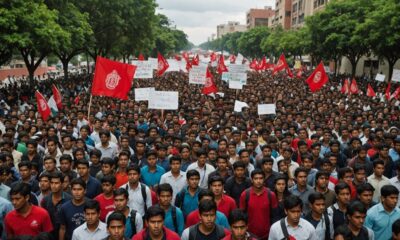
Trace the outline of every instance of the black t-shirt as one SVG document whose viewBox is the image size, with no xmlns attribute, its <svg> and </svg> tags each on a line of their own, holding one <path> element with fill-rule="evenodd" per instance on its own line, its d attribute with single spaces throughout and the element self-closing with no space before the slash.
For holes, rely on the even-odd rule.
<svg viewBox="0 0 400 240">
<path fill-rule="evenodd" d="M 194 235 L 196 236 L 194 240 L 208 240 L 213 239 L 217 240 L 218 239 L 217 228 L 214 228 L 214 229 L 210 234 L 206 235 L 201 232 L 198 228 L 197 226 L 196 229 L 197 233 Z"/>
<path fill-rule="evenodd" d="M 241 183 L 237 183 L 235 180 L 234 176 L 233 176 L 229 178 L 228 179 L 225 184 L 225 188 L 226 194 L 232 197 L 235 201 L 238 207 L 240 204 L 240 196 L 243 191 L 248 188 L 251 187 L 251 181 L 247 176 L 246 179 Z"/>
</svg>

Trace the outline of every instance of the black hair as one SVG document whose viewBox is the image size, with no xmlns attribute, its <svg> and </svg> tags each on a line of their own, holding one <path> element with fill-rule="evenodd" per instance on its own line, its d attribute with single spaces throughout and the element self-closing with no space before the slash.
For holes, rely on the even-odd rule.
<svg viewBox="0 0 400 240">
<path fill-rule="evenodd" d="M 98 201 L 96 200 L 88 199 L 90 200 L 85 201 L 84 207 L 84 211 L 86 211 L 88 209 L 92 209 L 96 210 L 97 213 L 101 212 L 100 211 L 100 205 Z"/>
<path fill-rule="evenodd" d="M 378 160 L 374 160 L 373 163 L 373 168 L 376 168 L 377 165 L 385 165 L 384 161 L 380 159 L 376 159 Z"/>
<path fill-rule="evenodd" d="M 199 211 L 200 215 L 205 212 L 214 211 L 216 212 L 217 210 L 217 206 L 214 200 L 207 200 L 209 199 L 201 201 L 199 203 Z"/>
<path fill-rule="evenodd" d="M 102 180 L 101 178 L 101 183 L 110 183 L 111 185 L 115 185 L 116 183 L 116 177 L 112 175 L 105 175 L 107 176 L 103 176 Z"/>
<path fill-rule="evenodd" d="M 400 219 L 397 219 L 392 225 L 392 233 L 393 233 L 397 236 L 400 232 Z"/>
<path fill-rule="evenodd" d="M 122 222 L 122 223 L 125 227 L 126 218 L 124 214 L 119 212 L 113 211 L 115 212 L 113 212 L 108 216 L 107 221 L 107 227 L 109 227 L 112 220 L 113 221 L 118 221 Z"/>
<path fill-rule="evenodd" d="M 165 183 L 158 185 L 157 190 L 157 194 L 160 195 L 162 191 L 163 192 L 167 192 L 171 193 L 171 195 L 173 194 L 173 190 L 172 186 L 168 183 Z"/>
<path fill-rule="evenodd" d="M 359 201 L 352 201 L 347 207 L 346 215 L 348 216 L 352 216 L 357 212 L 364 214 L 368 213 L 367 212 L 367 209 L 364 204 Z"/>
<path fill-rule="evenodd" d="M 330 177 L 330 173 L 326 171 L 318 171 L 315 176 L 315 182 L 317 182 L 318 178 L 322 176 L 324 176 L 328 178 Z"/>
<path fill-rule="evenodd" d="M 180 164 L 182 161 L 181 157 L 177 156 L 173 156 L 169 159 L 169 163 L 172 164 L 172 162 L 177 161 L 179 161 Z"/>
<path fill-rule="evenodd" d="M 318 192 L 315 192 L 311 193 L 308 197 L 308 199 L 309 203 L 314 204 L 315 201 L 318 200 L 324 200 L 325 202 L 325 197 L 322 193 Z"/>
<path fill-rule="evenodd" d="M 363 164 L 355 164 L 355 166 L 353 168 L 354 173 L 356 173 L 362 170 L 366 171 L 365 165 Z"/>
<path fill-rule="evenodd" d="M 341 190 L 346 189 L 350 190 L 348 191 L 351 192 L 350 186 L 347 183 L 343 182 L 339 182 L 335 187 L 334 189 L 337 196 L 339 194 Z"/>
<path fill-rule="evenodd" d="M 71 164 L 73 160 L 72 157 L 68 154 L 65 154 L 61 155 L 61 156 L 59 160 L 60 162 L 64 160 L 68 160 Z"/>
<path fill-rule="evenodd" d="M 302 172 L 306 173 L 307 176 L 308 174 L 308 170 L 306 168 L 302 167 L 298 167 L 298 169 L 297 167 L 294 173 L 294 177 L 297 178 L 298 174 Z"/>
<path fill-rule="evenodd" d="M 263 165 L 268 162 L 269 163 L 274 163 L 274 160 L 270 157 L 264 157 L 263 159 L 262 157 L 261 163 L 262 161 L 262 165 Z"/>
<path fill-rule="evenodd" d="M 157 205 L 155 205 L 148 208 L 145 215 L 145 219 L 148 221 L 153 217 L 157 216 L 161 216 L 164 221 L 165 217 L 165 212 L 162 208 Z"/>
<path fill-rule="evenodd" d="M 192 170 L 188 170 L 186 174 L 186 178 L 189 179 L 194 176 L 196 176 L 200 178 L 200 173 L 196 170 L 194 169 L 190 169 Z"/>
<path fill-rule="evenodd" d="M 134 163 L 135 164 L 132 164 L 128 167 L 126 172 L 129 173 L 131 171 L 136 171 L 139 175 L 141 174 L 141 170 L 138 164 Z"/>
<path fill-rule="evenodd" d="M 363 183 L 359 185 L 356 188 L 357 194 L 359 195 L 366 191 L 369 191 L 373 193 L 375 190 L 375 188 L 369 183 Z"/>
<path fill-rule="evenodd" d="M 246 169 L 246 166 L 244 162 L 240 161 L 236 161 L 233 165 L 233 169 L 236 170 L 238 168 L 242 168 Z"/>
<path fill-rule="evenodd" d="M 115 162 L 114 159 L 113 159 L 109 157 L 105 157 L 101 159 L 101 164 L 103 165 L 107 165 L 114 166 Z"/>
<path fill-rule="evenodd" d="M 115 190 L 114 189 L 113 195 L 114 193 L 114 199 L 117 196 L 121 196 L 121 195 L 125 197 L 125 199 L 129 199 L 129 195 L 128 191 L 124 188 L 119 188 Z"/>
<path fill-rule="evenodd" d="M 346 173 L 350 173 L 353 174 L 353 170 L 349 167 L 344 167 L 339 169 L 338 170 L 338 179 L 343 179 Z"/>
<path fill-rule="evenodd" d="M 209 196 L 207 197 L 211 197 L 214 201 L 214 193 L 209 189 L 201 189 L 198 194 L 198 201 L 200 202 L 203 198 Z"/>
<path fill-rule="evenodd" d="M 90 157 L 95 156 L 99 158 L 100 159 L 101 159 L 102 153 L 100 150 L 95 148 L 96 149 L 93 149 L 90 153 Z"/>
<path fill-rule="evenodd" d="M 209 187 L 215 182 L 221 182 L 222 185 L 224 185 L 224 178 L 221 176 L 217 174 L 215 175 L 214 175 L 210 177 L 209 177 L 208 181 L 208 185 Z"/>
<path fill-rule="evenodd" d="M 284 209 L 289 210 L 294 208 L 295 207 L 300 206 L 301 210 L 303 206 L 303 202 L 298 196 L 292 195 L 290 195 L 284 199 L 283 206 L 284 204 Z"/>
<path fill-rule="evenodd" d="M 399 191 L 395 186 L 391 185 L 386 185 L 382 186 L 382 187 L 380 191 L 381 193 L 382 198 L 383 197 L 387 197 L 391 195 L 397 195 L 395 196 L 399 195 Z"/>
<path fill-rule="evenodd" d="M 54 157 L 50 156 L 46 156 L 45 158 L 44 156 L 43 163 L 48 160 L 52 160 L 53 163 L 56 164 L 56 159 Z"/>
<path fill-rule="evenodd" d="M 9 194 L 10 196 L 13 195 L 19 194 L 25 197 L 25 196 L 29 195 L 30 197 L 31 191 L 31 187 L 28 183 L 22 182 L 17 182 L 16 184 L 11 187 Z"/>
<path fill-rule="evenodd" d="M 79 185 L 83 187 L 85 190 L 87 186 L 85 181 L 83 179 L 79 178 L 76 178 L 72 180 L 70 184 L 71 188 L 75 185 Z"/>
<path fill-rule="evenodd" d="M 230 225 L 232 225 L 237 222 L 242 221 L 244 221 L 247 226 L 248 222 L 248 215 L 242 210 L 238 208 L 233 210 L 232 210 L 229 215 L 228 220 Z"/>
<path fill-rule="evenodd" d="M 130 154 L 131 156 L 130 152 L 126 151 L 122 151 L 118 154 L 118 158 L 122 156 L 126 156 L 126 157 L 130 158 Z"/>
<path fill-rule="evenodd" d="M 49 175 L 49 179 L 51 182 L 51 179 L 60 179 L 60 182 L 63 183 L 64 181 L 64 175 L 63 173 L 59 171 L 56 171 L 52 173 Z"/>
<path fill-rule="evenodd" d="M 251 173 L 251 176 L 252 180 L 255 176 L 256 175 L 262 175 L 263 177 L 264 178 L 265 178 L 265 174 L 264 171 L 263 171 L 260 169 L 254 169 Z"/>
<path fill-rule="evenodd" d="M 78 160 L 80 161 L 76 161 L 75 166 L 77 167 L 79 165 L 85 165 L 88 169 L 89 167 L 89 162 L 86 160 Z"/>
<path fill-rule="evenodd" d="M 39 176 L 38 178 L 39 182 L 42 178 L 48 178 L 46 179 L 50 180 L 50 173 L 46 172 L 42 172 Z"/>
<path fill-rule="evenodd" d="M 18 164 L 18 168 L 27 167 L 28 169 L 32 169 L 32 165 L 30 161 L 23 161 Z"/>
<path fill-rule="evenodd" d="M 351 231 L 348 227 L 347 225 L 341 225 L 337 227 L 334 232 L 334 237 L 338 236 L 342 236 L 344 240 L 351 240 L 353 239 L 353 235 Z"/>
</svg>

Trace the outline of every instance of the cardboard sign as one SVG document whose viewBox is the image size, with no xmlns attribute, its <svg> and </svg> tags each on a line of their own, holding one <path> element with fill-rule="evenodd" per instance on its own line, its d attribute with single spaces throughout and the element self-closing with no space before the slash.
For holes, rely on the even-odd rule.
<svg viewBox="0 0 400 240">
<path fill-rule="evenodd" d="M 158 67 L 158 59 L 156 58 L 148 58 L 148 62 L 150 62 L 153 69 L 157 69 Z"/>
<path fill-rule="evenodd" d="M 153 78 L 153 67 L 151 62 L 147 61 L 133 61 L 133 65 L 137 66 L 137 68 L 135 72 L 134 79 L 144 78 L 143 79 Z"/>
<path fill-rule="evenodd" d="M 392 80 L 394 82 L 400 82 L 400 70 L 396 69 L 393 69 Z"/>
<path fill-rule="evenodd" d="M 238 64 L 242 64 L 244 58 L 242 54 L 238 53 L 238 55 L 237 55 L 235 63 Z"/>
<path fill-rule="evenodd" d="M 168 59 L 169 67 L 166 71 L 167 72 L 179 72 L 181 70 L 180 67 L 180 61 L 178 61 L 175 59 Z"/>
<path fill-rule="evenodd" d="M 275 114 L 276 114 L 276 108 L 275 104 L 258 104 L 258 115 Z"/>
<path fill-rule="evenodd" d="M 176 92 L 168 91 L 156 91 L 152 92 L 152 95 L 149 101 L 148 108 L 151 109 L 157 109 L 172 110 L 176 110 L 178 109 L 179 101 L 179 93 L 175 91 Z"/>
<path fill-rule="evenodd" d="M 136 88 L 134 89 L 135 97 L 135 101 L 148 101 L 150 97 L 152 92 L 155 92 L 155 88 L 153 87 L 149 87 L 151 88 Z"/>
<path fill-rule="evenodd" d="M 229 81 L 229 88 L 232 89 L 241 89 L 239 90 L 243 89 L 243 84 L 242 84 L 239 82 L 233 81 Z"/>
<path fill-rule="evenodd" d="M 245 107 L 249 107 L 247 103 L 236 100 L 235 99 L 234 107 L 234 111 L 237 112 L 242 112 L 242 108 Z"/>
<path fill-rule="evenodd" d="M 204 85 L 206 81 L 206 74 L 207 66 L 203 65 L 199 65 L 201 66 L 193 66 L 189 72 L 189 83 L 194 84 L 199 84 Z"/>
<path fill-rule="evenodd" d="M 383 82 L 385 81 L 385 75 L 381 74 L 377 74 L 375 78 L 376 81 Z"/>
</svg>

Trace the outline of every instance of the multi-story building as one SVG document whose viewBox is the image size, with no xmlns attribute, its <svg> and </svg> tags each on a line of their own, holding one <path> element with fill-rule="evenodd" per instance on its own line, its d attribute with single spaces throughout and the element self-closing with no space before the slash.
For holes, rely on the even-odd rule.
<svg viewBox="0 0 400 240">
<path fill-rule="evenodd" d="M 326 6 L 326 4 L 330 1 L 328 0 L 313 0 L 312 10 L 312 14 L 313 13 L 323 10 Z M 310 2 L 311 2 L 311 0 L 307 1 Z"/>
<path fill-rule="evenodd" d="M 313 5 L 311 0 L 292 0 L 292 4 L 291 21 L 291 28 L 299 28 L 303 26 L 304 26 L 305 20 L 306 17 L 312 15 L 313 11 Z"/>
<path fill-rule="evenodd" d="M 230 21 L 226 24 L 221 24 L 217 26 L 217 38 L 221 38 L 224 35 L 229 33 L 238 32 L 243 32 L 247 30 L 247 26 L 246 25 L 242 25 L 238 22 L 232 21 Z"/>
<path fill-rule="evenodd" d="M 275 11 L 275 15 L 272 22 L 272 27 L 276 27 L 280 25 L 281 25 L 283 29 L 290 29 L 291 27 L 291 16 L 292 4 L 292 0 L 276 0 Z"/>
<path fill-rule="evenodd" d="M 247 12 L 246 17 L 247 29 L 250 29 L 259 26 L 271 26 L 272 24 L 271 20 L 275 13 L 271 6 L 267 6 L 263 9 L 251 9 Z"/>
</svg>

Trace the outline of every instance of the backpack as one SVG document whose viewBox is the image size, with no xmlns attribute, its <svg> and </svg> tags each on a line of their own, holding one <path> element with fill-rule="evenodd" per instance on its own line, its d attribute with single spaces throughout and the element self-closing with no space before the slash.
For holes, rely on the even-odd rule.
<svg viewBox="0 0 400 240">
<path fill-rule="evenodd" d="M 146 214 L 147 210 L 147 198 L 146 189 L 146 185 L 142 183 L 140 183 L 141 189 L 141 194 L 143 199 L 144 205 L 144 211 Z M 129 182 L 125 187 L 125 188 L 128 192 L 129 194 Z"/>
<path fill-rule="evenodd" d="M 323 217 L 325 220 L 324 219 L 325 223 L 325 228 L 326 226 L 325 233 L 325 238 L 323 239 L 329 240 L 331 235 L 330 228 L 330 223 L 331 225 L 330 220 L 327 212 L 326 210 L 323 214 Z M 304 218 L 305 219 L 310 222 L 311 222 L 312 218 L 311 213 L 307 214 Z"/>
<path fill-rule="evenodd" d="M 130 236 L 130 238 L 136 234 L 137 233 L 136 226 L 136 213 L 137 213 L 136 211 L 132 209 L 130 213 L 130 223 L 132 231 L 132 236 Z"/>
<path fill-rule="evenodd" d="M 186 192 L 184 191 L 179 192 L 176 196 L 175 202 L 175 206 L 181 209 L 181 211 L 184 203 L 185 195 Z"/>
<path fill-rule="evenodd" d="M 176 208 L 178 208 L 172 205 L 171 206 L 171 214 L 173 222 L 174 228 L 177 234 L 178 230 L 178 226 L 177 219 Z M 158 204 L 157 206 L 159 206 Z"/>
<path fill-rule="evenodd" d="M 189 229 L 189 236 L 188 240 L 195 240 L 197 236 L 197 234 L 199 230 L 198 228 L 199 224 L 198 224 L 191 226 Z M 225 232 L 223 227 L 222 226 L 215 224 L 218 239 L 223 239 L 225 236 Z"/>
</svg>

